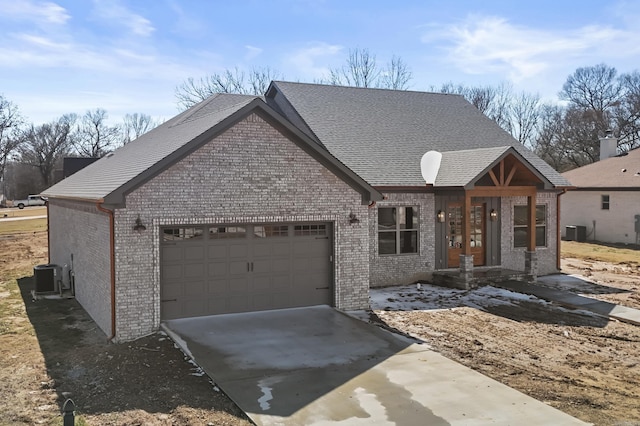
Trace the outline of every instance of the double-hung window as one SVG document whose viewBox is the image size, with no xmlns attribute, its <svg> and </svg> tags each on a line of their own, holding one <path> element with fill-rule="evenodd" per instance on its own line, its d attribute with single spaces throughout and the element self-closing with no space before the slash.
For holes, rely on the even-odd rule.
<svg viewBox="0 0 640 426">
<path fill-rule="evenodd" d="M 527 247 L 527 225 L 528 221 L 527 206 L 514 206 L 514 247 Z M 546 247 L 546 205 L 536 205 L 536 212 L 535 237 L 537 247 Z"/>
<path fill-rule="evenodd" d="M 601 195 L 601 209 L 604 210 L 609 210 L 610 208 L 610 196 L 608 195 Z"/>
<path fill-rule="evenodd" d="M 418 253 L 418 207 L 380 207 L 378 210 L 378 253 L 382 255 Z"/>
</svg>

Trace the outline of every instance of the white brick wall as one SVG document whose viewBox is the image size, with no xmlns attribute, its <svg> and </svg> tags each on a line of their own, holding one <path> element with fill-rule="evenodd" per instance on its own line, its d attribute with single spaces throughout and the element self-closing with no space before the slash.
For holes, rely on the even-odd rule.
<svg viewBox="0 0 640 426">
<path fill-rule="evenodd" d="M 99 211 L 94 203 L 75 202 L 52 199 L 49 204 L 50 259 L 52 263 L 60 265 L 71 265 L 71 257 L 73 253 L 73 268 L 75 273 L 76 297 L 81 304 L 107 336 L 111 336 L 111 296 L 110 275 L 109 216 Z"/>
<path fill-rule="evenodd" d="M 524 271 L 525 263 L 525 254 L 526 248 L 514 248 L 513 217 L 514 205 L 527 205 L 527 197 L 502 197 L 501 218 L 501 232 L 502 236 L 501 241 L 501 256 L 502 260 L 501 267 L 519 271 Z M 546 204 L 547 217 L 546 218 L 547 247 L 537 247 L 536 251 L 538 258 L 538 275 L 546 275 L 558 272 L 557 265 L 557 195 L 553 192 L 538 192 L 536 200 L 537 205 Z"/>
<path fill-rule="evenodd" d="M 605 242 L 633 244 L 637 243 L 635 228 L 635 216 L 640 214 L 640 192 L 636 191 L 569 191 L 561 197 L 561 234 L 566 237 L 566 225 L 577 225 L 586 226 L 588 241 L 596 240 Z M 602 210 L 602 195 L 609 195 L 609 210 Z"/>
<path fill-rule="evenodd" d="M 132 339 L 154 331 L 160 324 L 160 303 L 159 230 L 161 225 L 184 224 L 278 222 L 316 221 L 333 223 L 334 231 L 335 298 L 337 307 L 343 309 L 360 309 L 368 307 L 369 265 L 369 214 L 358 193 L 263 120 L 253 114 L 128 195 L 125 209 L 115 210 L 116 242 L 117 316 L 116 332 L 119 340 Z M 147 231 L 135 232 L 133 226 L 138 215 L 147 227 Z M 352 211 L 361 221 L 357 224 L 349 224 L 349 215 Z"/>
<path fill-rule="evenodd" d="M 387 199 L 377 202 L 375 207 L 369 209 L 369 231 L 371 243 L 369 249 L 370 271 L 370 287 L 379 287 L 412 283 L 419 280 L 426 280 L 430 279 L 435 261 L 435 224 L 434 220 L 435 198 L 434 194 L 424 193 L 390 193 L 385 195 Z M 386 206 L 418 206 L 419 222 L 419 250 L 417 254 L 385 255 L 379 256 L 378 251 L 378 233 L 377 229 L 378 217 L 378 208 Z"/>
</svg>

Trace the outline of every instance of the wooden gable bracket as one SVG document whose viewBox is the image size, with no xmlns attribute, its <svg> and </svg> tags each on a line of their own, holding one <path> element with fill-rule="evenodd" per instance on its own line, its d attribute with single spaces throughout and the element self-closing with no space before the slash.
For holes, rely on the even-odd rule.
<svg viewBox="0 0 640 426">
<path fill-rule="evenodd" d="M 517 170 L 517 164 L 514 163 L 505 179 L 505 162 L 503 158 L 499 164 L 499 179 L 491 168 L 489 171 L 489 175 L 494 185 L 498 187 L 509 186 Z"/>
</svg>

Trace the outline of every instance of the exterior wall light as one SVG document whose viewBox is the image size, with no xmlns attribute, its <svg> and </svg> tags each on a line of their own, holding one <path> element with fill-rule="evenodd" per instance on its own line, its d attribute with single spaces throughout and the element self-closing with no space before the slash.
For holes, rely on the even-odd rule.
<svg viewBox="0 0 640 426">
<path fill-rule="evenodd" d="M 441 210 L 439 211 L 438 212 L 436 218 L 439 223 L 444 223 L 445 221 L 445 213 Z"/>
<path fill-rule="evenodd" d="M 495 209 L 491 209 L 490 214 L 490 220 L 494 222 L 498 220 L 498 214 L 496 210 Z"/>
<path fill-rule="evenodd" d="M 138 214 L 137 220 L 136 218 L 135 224 L 133 228 L 134 231 L 144 231 L 146 230 L 146 226 L 142 223 L 140 216 Z"/>
<path fill-rule="evenodd" d="M 350 213 L 349 216 L 349 221 L 352 225 L 353 224 L 359 223 L 359 220 L 354 213 Z"/>
</svg>

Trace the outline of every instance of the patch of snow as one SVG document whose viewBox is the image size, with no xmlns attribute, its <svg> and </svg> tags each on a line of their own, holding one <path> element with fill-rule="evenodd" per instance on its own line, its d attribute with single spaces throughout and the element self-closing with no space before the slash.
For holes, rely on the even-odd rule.
<svg viewBox="0 0 640 426">
<path fill-rule="evenodd" d="M 265 378 L 260 380 L 257 384 L 260 389 L 262 396 L 257 400 L 260 406 L 263 411 L 267 411 L 271 408 L 271 404 L 269 402 L 274 398 L 272 393 L 273 389 L 272 386 L 277 383 L 281 381 L 281 377 L 277 376 Z"/>
</svg>

